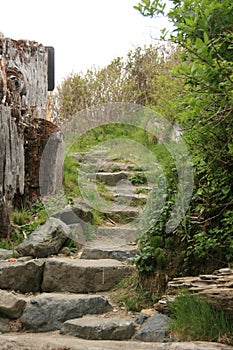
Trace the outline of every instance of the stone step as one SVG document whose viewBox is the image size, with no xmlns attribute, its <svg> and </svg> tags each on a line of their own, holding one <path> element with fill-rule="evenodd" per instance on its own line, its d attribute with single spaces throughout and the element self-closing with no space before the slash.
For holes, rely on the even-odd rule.
<svg viewBox="0 0 233 350">
<path fill-rule="evenodd" d="M 92 340 L 126 340 L 131 339 L 135 332 L 135 325 L 132 320 L 122 319 L 113 317 L 109 318 L 85 316 L 80 319 L 74 319 L 66 321 L 63 325 L 61 329 L 61 334 L 68 334 L 77 337 Z"/>
<path fill-rule="evenodd" d="M 129 175 L 130 174 L 126 171 L 122 171 L 111 173 L 113 172 L 104 172 L 90 173 L 82 172 L 80 169 L 79 172 L 80 176 L 84 176 L 86 178 L 84 179 L 89 179 L 90 181 L 97 180 L 107 185 L 114 186 L 122 180 L 127 180 Z"/>
<path fill-rule="evenodd" d="M 97 292 L 109 290 L 119 282 L 123 278 L 129 275 L 134 271 L 134 267 L 112 259 L 91 260 L 64 258 L 50 258 L 46 260 L 43 277 L 42 287 L 42 291 L 47 292 L 61 292 L 84 293 Z"/>
<path fill-rule="evenodd" d="M 28 349 L 33 350 L 43 350 L 47 349 L 56 350 L 81 350 L 85 349 L 90 350 L 117 350 L 121 349 L 128 350 L 232 350 L 232 346 L 209 342 L 204 342 L 200 341 L 196 342 L 160 343 L 153 343 L 137 341 L 122 341 L 112 340 L 106 341 L 86 340 L 81 338 L 77 338 L 67 335 L 60 335 L 57 330 L 56 332 L 38 333 L 18 333 L 0 334 L 0 349 L 5 350 L 24 350 Z"/>
<path fill-rule="evenodd" d="M 119 205 L 112 205 L 108 211 L 101 216 L 106 220 L 112 221 L 113 222 L 117 224 L 125 224 L 130 223 L 139 216 L 142 211 L 142 209 L 138 207 L 132 207 L 132 206 L 117 204 Z"/>
<path fill-rule="evenodd" d="M 45 262 L 45 259 L 34 259 L 25 262 L 23 261 L 14 261 L 16 262 L 2 261 L 0 263 L 0 289 L 5 289 L 19 291 L 23 293 L 34 292 L 39 292 L 41 289 L 41 281 L 42 281 Z"/>
<path fill-rule="evenodd" d="M 14 290 L 24 293 L 44 291 L 42 292 L 61 292 L 84 293 L 97 292 L 109 290 L 119 282 L 124 277 L 129 275 L 133 272 L 134 267 L 113 259 L 89 260 L 70 258 L 54 258 L 44 259 L 34 259 L 27 261 L 17 261 L 13 262 L 3 261 L 0 262 L 0 289 Z"/>
<path fill-rule="evenodd" d="M 112 222 L 112 226 L 100 226 L 96 228 L 95 233 L 95 238 L 87 239 L 85 243 L 87 247 L 94 248 L 110 248 L 115 249 L 130 244 L 134 243 L 139 235 L 137 228 L 130 225 L 117 225 L 113 226 Z"/>
<path fill-rule="evenodd" d="M 103 259 L 115 259 L 121 261 L 132 261 L 133 257 L 138 253 L 138 250 L 136 246 L 126 246 L 113 249 L 115 248 L 105 247 L 99 248 L 95 247 L 91 248 L 87 247 L 84 248 L 81 255 L 81 259 L 93 259 L 91 260 L 98 259 L 96 260 Z"/>
<path fill-rule="evenodd" d="M 149 167 L 139 167 L 134 164 L 131 162 L 123 162 L 110 160 L 103 158 L 99 158 L 99 157 L 96 159 L 90 159 L 89 161 L 87 158 L 85 162 L 80 165 L 80 169 L 86 172 L 90 172 L 91 173 L 95 172 L 114 173 L 121 171 L 132 172 L 140 172 L 144 171 L 149 170 Z"/>
<path fill-rule="evenodd" d="M 114 200 L 112 200 L 118 204 L 127 204 L 130 206 L 140 206 L 140 207 L 145 205 L 147 201 L 148 196 L 144 194 L 129 194 L 121 192 L 115 193 L 114 192 L 112 193 Z"/>
<path fill-rule="evenodd" d="M 112 307 L 106 297 L 98 295 L 85 295 L 54 293 L 42 293 L 41 295 L 26 297 L 26 306 L 19 320 L 24 329 L 31 330 L 37 332 L 51 331 L 60 329 L 63 324 L 66 320 L 76 319 L 82 317 L 87 314 L 101 314 L 112 311 Z"/>
</svg>

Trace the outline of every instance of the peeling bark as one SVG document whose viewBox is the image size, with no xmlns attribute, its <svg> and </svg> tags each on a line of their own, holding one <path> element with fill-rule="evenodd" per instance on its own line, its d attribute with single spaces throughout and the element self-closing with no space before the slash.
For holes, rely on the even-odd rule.
<svg viewBox="0 0 233 350">
<path fill-rule="evenodd" d="M 40 163 L 44 148 L 51 136 L 54 140 L 54 145 L 48 170 L 50 175 L 46 189 L 45 194 L 54 193 L 61 187 L 62 179 L 63 152 L 64 142 L 63 136 L 56 126 L 50 122 L 46 120 L 47 96 L 48 77 L 47 79 L 48 57 L 46 48 L 36 42 L 19 40 L 19 41 L 0 37 L 0 238 L 6 238 L 11 236 L 11 229 L 8 211 L 8 206 L 13 205 L 19 207 L 23 205 L 29 206 L 33 203 L 37 202 L 40 196 L 39 177 Z M 59 172 L 59 176 L 55 175 Z"/>
</svg>

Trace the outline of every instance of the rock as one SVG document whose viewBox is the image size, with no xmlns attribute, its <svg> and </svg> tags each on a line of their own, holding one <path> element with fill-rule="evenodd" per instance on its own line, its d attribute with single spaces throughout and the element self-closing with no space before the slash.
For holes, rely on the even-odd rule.
<svg viewBox="0 0 233 350">
<path fill-rule="evenodd" d="M 72 239 L 73 243 L 78 250 L 80 250 L 82 248 L 86 241 L 86 238 L 84 236 L 84 231 L 82 227 L 82 224 L 78 223 L 79 224 L 70 224 L 69 227 L 71 230 L 71 236 L 70 234 L 69 238 Z"/>
<path fill-rule="evenodd" d="M 107 212 L 106 213 L 105 215 L 106 219 L 109 219 L 114 222 L 120 224 L 125 224 L 130 223 L 140 215 L 141 211 L 141 209 L 136 207 L 132 207 L 125 205 L 114 205 L 111 207 L 111 211 Z"/>
<path fill-rule="evenodd" d="M 20 317 L 23 312 L 24 308 L 25 308 L 26 302 L 23 298 L 18 297 L 18 296 L 11 292 L 0 290 L 0 313 L 1 313 L 10 318 L 16 319 Z"/>
<path fill-rule="evenodd" d="M 19 291 L 23 293 L 32 292 L 36 292 L 40 291 L 42 278 L 44 267 L 44 259 L 39 259 L 37 260 L 32 260 L 25 262 L 17 262 L 17 261 L 13 263 L 5 261 L 0 261 L 0 289 L 7 289 L 12 290 Z"/>
<path fill-rule="evenodd" d="M 97 248 L 102 247 L 116 248 L 120 246 L 124 246 L 128 244 L 130 242 L 135 242 L 140 234 L 140 233 L 137 228 L 132 228 L 131 226 L 127 225 L 118 225 L 116 226 L 101 226 L 97 228 L 97 236 L 96 240 L 91 240 L 88 244 L 89 247 L 93 247 Z"/>
<path fill-rule="evenodd" d="M 10 321 L 10 320 L 6 318 L 0 317 L 0 333 L 4 333 L 11 332 Z"/>
<path fill-rule="evenodd" d="M 87 314 L 99 314 L 111 311 L 112 307 L 104 296 L 96 295 L 75 295 L 69 294 L 49 293 L 45 293 L 37 296 L 30 297 L 27 303 L 26 307 L 20 320 L 24 328 L 33 330 L 34 332 L 49 331 L 60 329 L 62 323 L 69 319 L 81 317 Z"/>
<path fill-rule="evenodd" d="M 135 331 L 135 327 L 134 323 L 130 320 L 119 319 L 115 318 L 99 318 L 95 317 L 85 316 L 84 318 L 78 319 L 69 320 L 65 322 L 61 330 L 61 334 L 68 334 L 77 337 L 86 339 L 99 340 L 125 340 L 129 339 L 134 335 Z"/>
<path fill-rule="evenodd" d="M 134 268 L 116 260 L 89 260 L 65 258 L 50 258 L 46 260 L 42 285 L 42 290 L 45 292 L 62 292 L 83 293 L 105 291 L 110 289 L 114 286 L 124 277 L 132 273 Z"/>
<path fill-rule="evenodd" d="M 76 215 L 71 207 L 69 207 L 53 214 L 52 215 L 51 217 L 59 219 L 64 222 L 64 223 L 68 225 L 80 223 L 80 220 L 78 216 Z"/>
<path fill-rule="evenodd" d="M 96 177 L 96 179 L 106 184 L 106 185 L 115 186 L 119 181 L 124 179 L 128 179 L 128 172 L 122 171 L 118 171 L 120 172 L 113 172 L 115 173 L 107 172 L 99 172 L 96 174 L 94 174 L 94 177 Z M 90 174 L 88 174 L 86 175 L 91 177 Z"/>
<path fill-rule="evenodd" d="M 26 262 L 34 259 L 33 256 L 25 256 L 17 258 L 17 262 Z"/>
<path fill-rule="evenodd" d="M 88 247 L 84 248 L 81 257 L 81 259 L 115 259 L 121 261 L 130 261 L 138 252 L 138 251 L 137 247 L 131 246 L 127 246 L 129 247 L 111 248 L 107 248 L 109 247 L 103 248 L 90 248 Z"/>
<path fill-rule="evenodd" d="M 71 232 L 69 227 L 60 220 L 55 218 L 50 218 L 46 223 L 40 226 L 23 242 L 16 248 L 17 252 L 23 255 L 30 255 L 34 257 L 41 258 L 46 257 L 53 254 L 57 254 L 62 247 Z"/>
<path fill-rule="evenodd" d="M 10 257 L 12 257 L 13 253 L 13 252 L 12 250 L 0 249 L 0 259 L 3 259 L 4 260 Z"/>
<path fill-rule="evenodd" d="M 146 342 L 163 342 L 166 337 L 168 336 L 169 332 L 168 322 L 169 318 L 167 316 L 158 314 L 150 317 L 143 325 L 136 335 L 136 339 L 139 340 Z"/>
<path fill-rule="evenodd" d="M 67 256 L 70 256 L 71 255 L 71 251 L 69 247 L 63 247 L 59 252 L 59 254 Z"/>
<path fill-rule="evenodd" d="M 50 332 L 48 333 L 38 333 L 30 334 L 32 333 L 14 334 L 4 334 L 0 335 L 0 349 L 3 350 L 84 350 L 82 349 L 91 350 L 118 350 L 122 349 L 127 350 L 233 350 L 232 346 L 209 342 L 191 342 L 165 343 L 146 343 L 131 341 L 105 341 L 87 340 L 66 335 L 61 335 L 56 332 Z"/>
<path fill-rule="evenodd" d="M 232 290 L 233 282 L 233 270 L 229 268 L 224 268 L 216 271 L 211 275 L 201 275 L 197 277 L 188 277 L 174 278 L 172 281 L 168 282 L 168 292 L 172 293 L 174 289 L 179 288 L 185 286 L 189 287 L 189 290 L 196 293 L 201 296 L 206 298 L 206 300 L 215 306 L 225 311 L 233 317 L 233 288 Z"/>
<path fill-rule="evenodd" d="M 94 223 L 94 216 L 92 212 L 92 207 L 88 205 L 88 204 L 84 199 L 80 198 L 77 198 L 73 200 L 74 204 L 72 208 L 74 212 L 78 218 L 85 222 L 88 222 L 92 224 Z"/>
<path fill-rule="evenodd" d="M 220 269 L 214 272 L 214 274 L 219 275 L 225 276 L 226 275 L 233 275 L 233 269 L 227 268 L 224 268 Z"/>
<path fill-rule="evenodd" d="M 206 300 L 215 307 L 225 311 L 226 312 L 232 317 L 233 317 L 233 289 L 231 288 L 213 288 L 211 289 L 203 290 L 198 293 L 199 295 L 205 297 Z"/>
<path fill-rule="evenodd" d="M 141 312 L 137 317 L 136 315 L 135 322 L 135 323 L 139 324 L 143 324 L 145 321 L 146 320 L 147 320 L 149 316 L 146 314 Z"/>
</svg>

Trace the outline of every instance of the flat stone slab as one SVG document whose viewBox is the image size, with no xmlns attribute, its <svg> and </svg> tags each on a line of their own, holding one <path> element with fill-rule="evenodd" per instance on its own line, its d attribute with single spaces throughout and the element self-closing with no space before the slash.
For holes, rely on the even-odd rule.
<svg viewBox="0 0 233 350">
<path fill-rule="evenodd" d="M 69 319 L 78 318 L 88 314 L 100 314 L 108 312 L 112 310 L 112 307 L 106 297 L 98 295 L 78 295 L 72 294 L 50 293 L 42 293 L 41 295 L 29 297 L 27 301 L 26 307 L 20 320 L 24 328 L 32 330 L 36 332 L 57 330 L 61 328 L 62 323 Z"/>
<path fill-rule="evenodd" d="M 111 259 L 91 260 L 64 258 L 50 258 L 46 260 L 42 285 L 42 291 L 47 292 L 61 292 L 84 293 L 105 291 L 110 289 L 114 286 L 124 277 L 129 275 L 134 271 L 134 267 L 125 264 L 119 261 Z"/>
<path fill-rule="evenodd" d="M 32 292 L 39 292 L 40 290 L 45 261 L 44 259 L 37 259 L 31 260 L 25 262 L 19 261 L 12 262 L 4 261 L 0 261 L 0 289 L 5 289 L 19 291 L 23 293 Z"/>
<path fill-rule="evenodd" d="M 113 248 L 108 247 L 104 248 L 90 248 L 88 247 L 84 248 L 81 257 L 81 259 L 115 259 L 121 261 L 130 261 L 138 252 L 138 251 L 137 247 L 133 246 L 129 246 L 125 247 Z"/>
<path fill-rule="evenodd" d="M 0 335 L 0 346 L 1 350 L 48 350 L 85 350 L 137 350 L 233 350 L 233 347 L 221 344 L 208 342 L 190 342 L 168 343 L 147 343 L 132 341 L 106 341 L 86 340 L 66 335 L 61 335 L 57 332 L 52 332 L 48 333 L 25 333 L 21 334 L 17 333 L 3 334 Z"/>
<path fill-rule="evenodd" d="M 61 334 L 69 334 L 73 336 L 86 339 L 97 340 L 125 340 L 129 339 L 134 335 L 135 331 L 135 324 L 130 320 L 115 318 L 99 318 L 95 317 L 85 316 L 84 318 L 78 319 L 69 320 L 65 322 L 61 330 Z"/>
</svg>

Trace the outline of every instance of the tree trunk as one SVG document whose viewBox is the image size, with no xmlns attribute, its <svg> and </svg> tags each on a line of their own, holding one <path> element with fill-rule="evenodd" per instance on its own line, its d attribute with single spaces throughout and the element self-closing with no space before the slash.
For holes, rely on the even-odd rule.
<svg viewBox="0 0 233 350">
<path fill-rule="evenodd" d="M 39 175 L 40 163 L 44 148 L 46 143 L 52 134 L 55 134 L 56 147 L 51 155 L 51 173 L 55 174 L 57 170 L 53 168 L 60 163 L 59 174 L 61 174 L 61 168 L 64 143 L 63 136 L 56 126 L 50 122 L 45 120 L 46 116 L 48 77 L 48 56 L 46 48 L 36 42 L 19 40 L 17 41 L 6 38 L 0 38 L 0 239 L 10 237 L 12 230 L 9 217 L 8 209 L 12 204 L 18 207 L 24 205 L 28 206 L 38 201 L 40 195 L 39 180 Z M 47 187 L 47 192 L 49 193 L 57 191 L 61 187 L 62 175 L 58 177 L 52 177 Z"/>
</svg>

